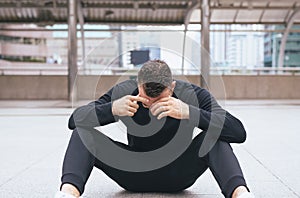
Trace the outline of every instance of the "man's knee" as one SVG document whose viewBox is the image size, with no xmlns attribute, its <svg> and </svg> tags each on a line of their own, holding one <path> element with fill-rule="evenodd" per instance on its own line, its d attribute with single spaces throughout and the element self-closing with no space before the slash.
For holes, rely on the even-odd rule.
<svg viewBox="0 0 300 198">
<path fill-rule="evenodd" d="M 216 149 L 223 149 L 221 150 L 225 149 L 229 149 L 232 150 L 232 148 L 230 144 L 230 143 L 224 141 L 218 140 L 214 146 Z"/>
<path fill-rule="evenodd" d="M 212 147 L 208 154 L 208 157 L 217 156 L 225 156 L 229 153 L 232 153 L 233 151 L 231 146 L 228 142 L 217 140 L 219 141 L 216 141 L 214 145 Z"/>
</svg>

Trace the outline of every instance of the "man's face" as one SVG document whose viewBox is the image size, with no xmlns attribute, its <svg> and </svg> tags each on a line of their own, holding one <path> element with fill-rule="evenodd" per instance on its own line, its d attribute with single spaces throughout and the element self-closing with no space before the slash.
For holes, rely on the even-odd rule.
<svg viewBox="0 0 300 198">
<path fill-rule="evenodd" d="M 149 100 L 150 101 L 146 104 L 143 103 L 143 105 L 146 109 L 147 108 L 151 107 L 151 105 L 163 98 L 172 96 L 175 85 L 175 83 L 177 82 L 173 81 L 170 88 L 166 88 L 159 96 L 154 98 L 147 96 L 142 85 L 139 85 L 138 88 L 139 92 L 139 96 L 145 98 Z"/>
</svg>

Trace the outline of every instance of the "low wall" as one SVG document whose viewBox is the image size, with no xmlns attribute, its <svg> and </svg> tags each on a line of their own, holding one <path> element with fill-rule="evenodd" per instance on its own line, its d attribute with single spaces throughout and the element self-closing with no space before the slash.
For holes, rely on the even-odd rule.
<svg viewBox="0 0 300 198">
<path fill-rule="evenodd" d="M 218 98 L 237 99 L 300 99 L 300 76 L 296 75 L 292 76 L 278 75 L 260 75 L 256 76 L 236 75 L 226 75 L 222 76 L 211 76 L 210 81 L 211 84 L 210 89 L 213 94 Z M 0 78 L 0 100 L 5 100 L 18 99 L 22 100 L 31 99 L 68 99 L 67 91 L 68 89 L 67 80 L 67 76 L 27 76 L 23 75 L 17 76 L 10 75 L 8 76 L 2 75 Z M 87 99 L 89 100 L 97 98 L 104 93 L 115 84 L 124 80 L 132 78 L 129 76 L 78 76 L 77 83 L 77 91 L 79 99 Z M 199 76 L 176 76 L 175 79 L 180 79 L 187 80 L 195 84 L 200 84 Z"/>
<path fill-rule="evenodd" d="M 0 75 L 0 99 L 4 100 L 17 99 L 23 100 L 30 99 L 67 99 L 68 95 L 67 76 L 53 76 L 23 75 L 16 75 L 18 76 L 10 75 Z"/>
<path fill-rule="evenodd" d="M 227 75 L 223 75 L 222 78 L 224 82 L 226 90 L 226 98 L 229 99 L 300 99 L 300 75 L 269 75 L 247 76 Z"/>
</svg>

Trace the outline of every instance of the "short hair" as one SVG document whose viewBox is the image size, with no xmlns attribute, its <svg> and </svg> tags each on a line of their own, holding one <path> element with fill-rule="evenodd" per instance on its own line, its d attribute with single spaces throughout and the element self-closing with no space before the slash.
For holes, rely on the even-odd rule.
<svg viewBox="0 0 300 198">
<path fill-rule="evenodd" d="M 154 98 L 159 96 L 165 89 L 166 88 L 171 86 L 172 80 L 172 74 L 170 69 L 166 62 L 165 62 L 161 60 L 150 60 L 143 64 L 141 68 L 138 73 L 138 84 L 142 86 L 147 96 Z"/>
</svg>

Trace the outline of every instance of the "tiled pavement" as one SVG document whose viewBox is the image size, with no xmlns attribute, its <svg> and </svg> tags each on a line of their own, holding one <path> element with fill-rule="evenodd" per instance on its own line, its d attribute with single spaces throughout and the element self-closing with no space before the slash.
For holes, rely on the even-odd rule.
<svg viewBox="0 0 300 198">
<path fill-rule="evenodd" d="M 52 197 L 58 188 L 62 161 L 69 137 L 71 133 L 67 128 L 67 119 L 72 111 L 71 104 L 65 101 L 0 101 L 0 198 L 23 197 Z M 299 144 L 300 136 L 300 101 L 227 101 L 225 108 L 242 120 L 248 132 L 248 139 L 244 144 L 238 145 L 233 144 L 234 150 L 240 162 L 249 186 L 257 197 L 269 198 L 300 197 L 300 148 Z M 178 194 L 132 193 L 126 192 L 100 171 L 95 169 L 92 174 L 87 184 L 84 197 L 111 197 L 115 198 L 136 197 L 145 197 L 149 198 L 160 197 L 189 197 L 212 198 L 223 197 L 209 170 L 199 178 L 195 184 L 184 192 Z M 109 130 L 112 137 L 121 141 L 125 139 L 125 133 L 119 133 L 119 127 L 111 124 L 102 130 Z"/>
</svg>

